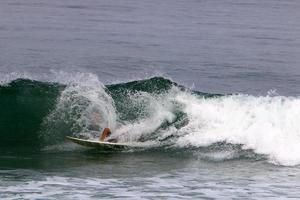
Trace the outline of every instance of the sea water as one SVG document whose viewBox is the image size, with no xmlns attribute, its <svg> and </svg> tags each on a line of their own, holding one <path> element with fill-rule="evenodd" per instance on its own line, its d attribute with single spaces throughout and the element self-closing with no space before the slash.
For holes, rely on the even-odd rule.
<svg viewBox="0 0 300 200">
<path fill-rule="evenodd" d="M 241 1 L 237 0 L 221 1 L 93 1 L 34 1 L 16 1 L 2 0 L 0 6 L 0 199 L 7 199 L 226 199 L 298 199 L 300 195 L 300 167 L 300 99 L 299 95 L 300 57 L 300 1 Z M 65 140 L 66 135 L 90 139 L 98 139 L 100 132 L 104 127 L 110 127 L 113 134 L 121 142 L 139 145 L 139 149 L 127 149 L 120 151 L 94 150 L 78 146 Z"/>
</svg>

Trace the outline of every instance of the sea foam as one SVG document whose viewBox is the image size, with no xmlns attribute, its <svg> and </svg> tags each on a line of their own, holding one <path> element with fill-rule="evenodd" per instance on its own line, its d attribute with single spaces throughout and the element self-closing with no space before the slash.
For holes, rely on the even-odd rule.
<svg viewBox="0 0 300 200">
<path fill-rule="evenodd" d="M 200 98 L 187 93 L 181 93 L 176 96 L 176 100 L 184 105 L 184 110 L 187 114 L 189 119 L 189 123 L 180 129 L 177 134 L 183 135 L 177 140 L 177 145 L 182 147 L 191 146 L 198 147 L 210 145 L 217 142 L 224 142 L 232 144 L 241 144 L 243 149 L 252 149 L 255 153 L 266 155 L 270 162 L 283 165 L 295 165 L 300 164 L 300 99 L 295 97 L 286 97 L 278 96 L 276 97 L 264 96 L 259 97 L 246 95 L 234 95 L 208 99 L 204 98 Z"/>
</svg>

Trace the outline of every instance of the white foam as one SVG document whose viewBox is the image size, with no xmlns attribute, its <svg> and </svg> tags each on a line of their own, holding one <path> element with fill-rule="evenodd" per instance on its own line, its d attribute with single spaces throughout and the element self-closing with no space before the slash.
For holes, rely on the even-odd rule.
<svg viewBox="0 0 300 200">
<path fill-rule="evenodd" d="M 259 97 L 244 95 L 223 96 L 225 97 L 206 99 L 197 97 L 188 93 L 181 93 L 177 95 L 176 100 L 184 105 L 184 110 L 187 114 L 189 119 L 188 125 L 178 130 L 177 134 L 182 135 L 177 142 L 177 146 L 207 146 L 217 142 L 224 142 L 235 144 L 242 144 L 244 149 L 250 149 L 259 154 L 266 154 L 271 162 L 283 165 L 295 165 L 300 164 L 300 99 L 295 97 L 280 97 L 282 96 L 272 97 L 268 96 L 264 97 Z"/>
<path fill-rule="evenodd" d="M 173 110 L 173 106 L 167 96 L 164 95 L 160 96 L 151 95 L 145 92 L 141 92 L 136 94 L 131 97 L 133 101 L 139 102 L 144 104 L 145 108 L 144 112 L 147 112 L 147 117 L 136 121 L 132 123 L 133 122 L 126 122 L 119 127 L 116 131 L 115 135 L 123 141 L 131 142 L 136 141 L 141 137 L 145 135 L 154 133 L 164 122 L 172 122 L 175 118 L 175 114 L 171 111 Z"/>
</svg>

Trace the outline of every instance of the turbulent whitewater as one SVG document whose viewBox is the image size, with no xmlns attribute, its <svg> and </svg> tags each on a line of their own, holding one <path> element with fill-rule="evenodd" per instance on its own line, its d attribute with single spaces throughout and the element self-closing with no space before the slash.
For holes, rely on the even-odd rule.
<svg viewBox="0 0 300 200">
<path fill-rule="evenodd" d="M 94 75 L 88 75 L 88 79 L 82 77 L 68 81 L 52 82 L 44 82 L 27 79 L 16 79 L 7 82 L 0 87 L 0 102 L 2 107 L 0 117 L 0 135 L 2 147 L 17 143 L 21 146 L 27 146 L 39 151 L 44 146 L 65 143 L 64 136 L 69 135 L 92 139 L 97 138 L 100 130 L 106 127 L 111 127 L 114 136 L 119 138 L 123 142 L 136 142 L 147 144 L 151 143 L 153 148 L 174 149 L 193 152 L 200 157 L 216 160 L 245 158 L 265 159 L 269 162 L 281 165 L 300 165 L 300 98 L 271 95 L 263 96 L 253 96 L 245 94 L 236 94 L 226 95 L 208 94 L 189 90 L 168 79 L 159 77 L 104 86 Z"/>
</svg>

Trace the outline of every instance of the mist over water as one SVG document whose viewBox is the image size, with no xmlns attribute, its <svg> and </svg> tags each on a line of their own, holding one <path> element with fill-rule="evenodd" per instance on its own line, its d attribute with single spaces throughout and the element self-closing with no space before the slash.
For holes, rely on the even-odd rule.
<svg viewBox="0 0 300 200">
<path fill-rule="evenodd" d="M 97 199 L 101 198 L 142 199 L 164 198 L 177 199 L 197 198 L 222 199 L 290 199 L 299 197 L 300 131 L 299 114 L 300 36 L 299 3 L 295 1 L 208 1 L 110 1 L 79 0 L 71 1 L 18 1 L 2 0 L 0 6 L 0 199 Z M 142 148 L 119 151 L 97 151 L 81 147 L 66 141 L 65 135 L 97 140 L 103 127 L 110 127 L 114 137 L 125 143 L 137 145 Z"/>
</svg>

